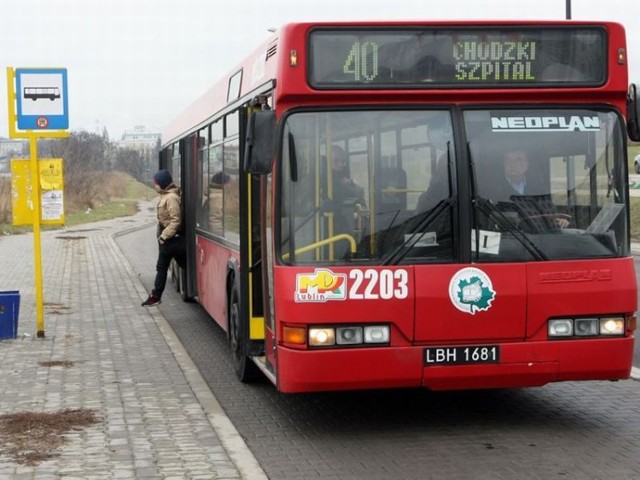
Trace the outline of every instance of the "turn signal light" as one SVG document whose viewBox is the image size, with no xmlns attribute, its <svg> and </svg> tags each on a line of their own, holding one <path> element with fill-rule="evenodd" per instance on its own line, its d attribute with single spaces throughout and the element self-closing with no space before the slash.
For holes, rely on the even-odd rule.
<svg viewBox="0 0 640 480">
<path fill-rule="evenodd" d="M 627 317 L 627 327 L 629 332 L 634 332 L 637 328 L 637 318 L 635 314 Z"/>
<path fill-rule="evenodd" d="M 283 325 L 283 342 L 296 345 L 306 345 L 306 328 L 302 327 L 298 327 Z"/>
</svg>

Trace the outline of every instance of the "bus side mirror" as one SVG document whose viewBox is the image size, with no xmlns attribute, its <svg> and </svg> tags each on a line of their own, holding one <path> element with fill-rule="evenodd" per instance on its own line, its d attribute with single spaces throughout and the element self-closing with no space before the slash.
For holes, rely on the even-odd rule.
<svg viewBox="0 0 640 480">
<path fill-rule="evenodd" d="M 271 172 L 274 152 L 276 133 L 276 116 L 274 111 L 256 111 L 250 115 L 248 122 L 244 158 L 244 168 L 248 173 L 257 174 L 267 174 Z"/>
<path fill-rule="evenodd" d="M 629 137 L 632 141 L 640 141 L 640 99 L 637 87 L 633 82 L 629 87 L 627 102 L 627 129 Z"/>
</svg>

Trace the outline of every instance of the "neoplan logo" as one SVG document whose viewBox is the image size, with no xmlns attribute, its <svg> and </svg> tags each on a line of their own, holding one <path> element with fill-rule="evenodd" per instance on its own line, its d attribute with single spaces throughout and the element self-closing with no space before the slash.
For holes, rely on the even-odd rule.
<svg viewBox="0 0 640 480">
<path fill-rule="evenodd" d="M 600 131 L 600 124 L 598 116 L 507 116 L 503 117 L 491 117 L 492 132 L 572 132 L 579 131 L 583 132 L 594 131 Z"/>
</svg>

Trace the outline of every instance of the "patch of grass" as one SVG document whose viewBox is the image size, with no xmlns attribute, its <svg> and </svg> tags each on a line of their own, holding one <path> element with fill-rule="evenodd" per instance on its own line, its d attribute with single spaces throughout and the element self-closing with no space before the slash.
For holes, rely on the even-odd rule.
<svg viewBox="0 0 640 480">
<path fill-rule="evenodd" d="M 65 215 L 65 222 L 67 226 L 71 226 L 116 218 L 133 215 L 137 212 L 137 200 L 127 199 L 117 199 L 100 206 L 86 211 Z"/>
<path fill-rule="evenodd" d="M 640 143 L 636 144 L 629 143 L 628 150 L 628 161 L 629 173 L 631 174 L 635 173 L 634 166 L 634 157 L 640 153 Z"/>
<path fill-rule="evenodd" d="M 630 235 L 632 239 L 636 241 L 640 241 L 640 197 L 630 197 L 630 219 L 631 231 Z"/>
</svg>

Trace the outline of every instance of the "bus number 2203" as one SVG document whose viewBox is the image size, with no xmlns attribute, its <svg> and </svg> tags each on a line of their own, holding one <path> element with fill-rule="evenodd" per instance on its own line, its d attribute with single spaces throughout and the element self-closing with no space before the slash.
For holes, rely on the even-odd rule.
<svg viewBox="0 0 640 480">
<path fill-rule="evenodd" d="M 368 269 L 363 271 L 355 269 L 350 271 L 349 277 L 351 281 L 349 292 L 349 299 L 365 299 L 369 300 L 384 299 L 405 299 L 408 295 L 408 272 L 402 269 L 394 270 L 386 269 L 382 270 Z"/>
</svg>

